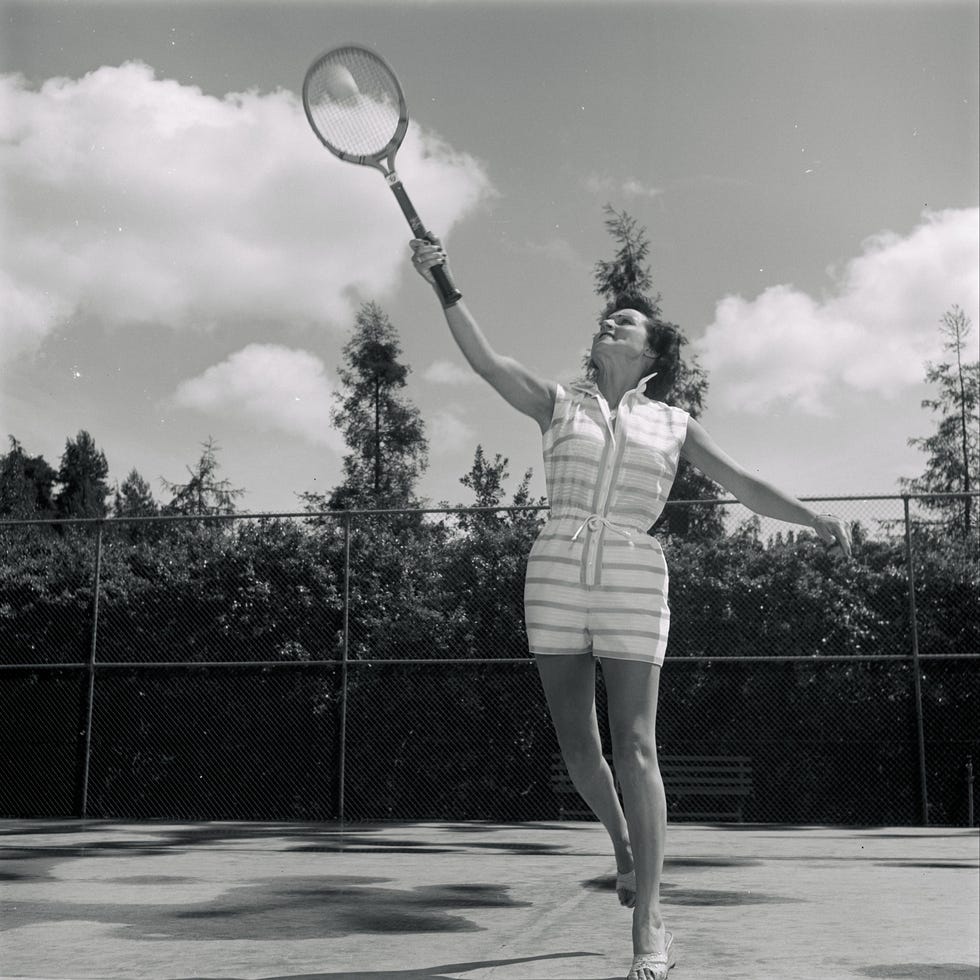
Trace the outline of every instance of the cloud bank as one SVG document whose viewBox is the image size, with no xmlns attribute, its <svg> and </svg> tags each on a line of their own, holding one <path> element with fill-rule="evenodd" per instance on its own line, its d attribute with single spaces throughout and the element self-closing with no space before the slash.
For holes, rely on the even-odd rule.
<svg viewBox="0 0 980 980">
<path fill-rule="evenodd" d="M 454 405 L 448 405 L 434 411 L 427 419 L 427 423 L 430 452 L 437 456 L 456 452 L 466 447 L 475 445 L 476 430 L 464 420 L 461 407 Z"/>
<path fill-rule="evenodd" d="M 318 324 L 346 322 L 363 294 L 378 295 L 393 287 L 407 266 L 409 230 L 380 173 L 340 162 L 323 149 L 310 131 L 297 96 L 288 91 L 231 93 L 219 99 L 173 80 L 159 79 L 145 63 L 101 67 L 79 79 L 52 78 L 35 91 L 19 75 L 0 76 L 0 184 L 2 188 L 3 273 L 0 279 L 0 359 L 35 350 L 49 333 L 84 320 L 112 327 L 149 323 L 187 329 L 266 319 Z M 413 125 L 399 154 L 399 171 L 421 213 L 444 237 L 492 191 L 480 163 Z"/>
<path fill-rule="evenodd" d="M 448 360 L 438 359 L 429 365 L 421 375 L 422 379 L 428 383 L 452 386 L 472 385 L 477 377 L 474 372 Z"/>
<path fill-rule="evenodd" d="M 216 417 L 232 418 L 263 431 L 277 431 L 300 437 L 315 445 L 326 446 L 341 455 L 344 451 L 343 437 L 330 424 L 333 387 L 320 360 L 309 352 L 268 344 L 252 344 L 235 353 L 219 364 L 210 367 L 197 377 L 180 383 L 173 397 L 174 405 L 203 412 Z"/>
<path fill-rule="evenodd" d="M 819 299 L 788 285 L 773 286 L 751 301 L 732 295 L 717 303 L 714 320 L 696 347 L 711 380 L 711 404 L 730 410 L 760 413 L 779 403 L 809 414 L 830 414 L 835 393 L 841 386 L 890 398 L 923 379 L 925 360 L 938 360 L 943 353 L 938 323 L 944 311 L 958 304 L 972 320 L 974 331 L 971 359 L 976 357 L 980 308 L 980 210 L 954 209 L 927 215 L 907 237 L 885 232 L 865 240 L 861 254 L 839 271 L 829 270 L 834 288 Z"/>
<path fill-rule="evenodd" d="M 663 188 L 657 187 L 639 180 L 633 177 L 629 177 L 620 179 L 607 175 L 592 174 L 584 180 L 584 186 L 592 194 L 618 194 L 628 197 L 651 198 L 659 196 L 663 193 Z"/>
</svg>

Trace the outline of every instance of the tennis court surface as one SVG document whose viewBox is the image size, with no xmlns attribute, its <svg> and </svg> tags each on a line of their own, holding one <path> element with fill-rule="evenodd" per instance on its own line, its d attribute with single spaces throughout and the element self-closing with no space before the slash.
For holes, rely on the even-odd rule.
<svg viewBox="0 0 980 980">
<path fill-rule="evenodd" d="M 233 980 L 623 980 L 630 962 L 630 912 L 618 906 L 613 888 L 614 864 L 603 828 L 587 822 L 358 824 L 155 823 L 9 820 L 0 822 L 0 974 L 6 978 L 105 980 Z M 785 980 L 875 978 L 882 980 L 975 980 L 980 977 L 980 839 L 976 830 L 676 824 L 669 828 L 663 895 L 667 925 L 676 935 L 678 963 L 671 980 Z"/>
</svg>

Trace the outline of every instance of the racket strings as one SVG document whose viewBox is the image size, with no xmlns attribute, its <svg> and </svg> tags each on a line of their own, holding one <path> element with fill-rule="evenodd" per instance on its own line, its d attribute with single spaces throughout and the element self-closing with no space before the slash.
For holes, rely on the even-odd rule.
<svg viewBox="0 0 980 980">
<path fill-rule="evenodd" d="M 376 156 L 387 150 L 396 136 L 403 114 L 403 102 L 399 85 L 387 66 L 366 52 L 356 49 L 340 49 L 321 60 L 308 75 L 305 94 L 311 121 L 322 139 L 342 153 L 358 156 Z"/>
</svg>

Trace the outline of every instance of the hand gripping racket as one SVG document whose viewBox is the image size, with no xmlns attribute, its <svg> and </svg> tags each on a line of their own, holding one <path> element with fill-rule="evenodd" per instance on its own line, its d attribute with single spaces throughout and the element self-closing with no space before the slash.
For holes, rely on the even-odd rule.
<svg viewBox="0 0 980 980">
<path fill-rule="evenodd" d="M 348 45 L 330 50 L 319 57 L 308 69 L 303 83 L 302 98 L 307 118 L 315 134 L 329 151 L 344 161 L 376 168 L 384 175 L 416 238 L 436 241 L 424 227 L 395 170 L 395 157 L 408 128 L 407 106 L 401 87 L 393 71 L 378 55 L 363 47 Z M 444 306 L 451 306 L 462 297 L 442 265 L 431 269 Z"/>
</svg>

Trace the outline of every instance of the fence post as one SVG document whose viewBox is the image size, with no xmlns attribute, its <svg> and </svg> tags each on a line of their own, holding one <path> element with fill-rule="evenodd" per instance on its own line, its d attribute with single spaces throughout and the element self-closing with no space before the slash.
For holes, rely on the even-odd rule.
<svg viewBox="0 0 980 980">
<path fill-rule="evenodd" d="M 95 677 L 95 666 L 97 654 L 99 612 L 101 584 L 101 570 L 103 535 L 103 521 L 99 520 L 97 527 L 93 606 L 89 654 L 87 666 L 87 681 L 85 697 L 82 708 L 84 721 L 83 742 L 80 764 L 81 771 L 80 778 L 79 817 L 84 820 L 87 816 L 87 811 Z"/>
<path fill-rule="evenodd" d="M 903 498 L 905 527 L 911 645 L 917 739 L 918 771 L 921 811 L 921 822 L 923 826 L 929 826 L 929 812 L 923 712 L 916 604 L 915 595 L 915 580 L 913 562 L 909 495 L 905 494 Z"/>
<path fill-rule="evenodd" d="M 343 604 L 343 621 L 341 675 L 340 722 L 338 753 L 338 817 L 342 825 L 345 818 L 346 731 L 347 725 L 349 635 L 350 562 L 351 518 L 349 514 L 344 515 L 344 581 Z"/>
<path fill-rule="evenodd" d="M 968 756 L 966 765 L 967 799 L 967 826 L 972 828 L 974 823 L 974 781 L 973 760 L 972 756 Z"/>
</svg>

